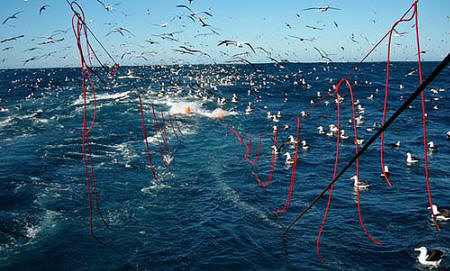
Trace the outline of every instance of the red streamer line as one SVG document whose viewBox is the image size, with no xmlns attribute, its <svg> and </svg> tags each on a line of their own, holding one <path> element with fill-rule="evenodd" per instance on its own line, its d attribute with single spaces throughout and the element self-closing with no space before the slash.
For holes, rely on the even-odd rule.
<svg viewBox="0 0 450 271">
<path fill-rule="evenodd" d="M 300 130 L 301 120 L 300 118 L 297 118 L 297 130 L 296 147 L 294 161 L 292 168 L 291 178 L 290 182 L 290 186 L 287 198 L 284 206 L 281 210 L 273 211 L 275 213 L 285 213 L 290 206 L 295 180 L 296 170 L 297 165 L 298 161 L 298 157 L 299 141 L 300 140 L 299 135 Z"/>
<path fill-rule="evenodd" d="M 335 162 L 333 175 L 333 179 L 335 179 L 337 173 L 337 169 L 339 158 L 339 152 L 340 130 L 340 116 L 341 114 L 339 98 L 339 90 L 342 83 L 345 82 L 349 89 L 351 97 L 352 111 L 352 117 L 355 139 L 354 138 L 355 149 L 355 153 L 358 153 L 357 133 L 356 116 L 354 101 L 353 91 L 351 85 L 348 80 L 344 78 L 336 85 L 335 90 L 337 97 L 337 146 Z M 357 175 L 356 189 L 357 199 L 358 215 L 361 225 L 364 231 L 370 240 L 379 245 L 383 244 L 377 240 L 370 235 L 364 223 L 361 212 L 360 193 L 358 184 L 359 178 L 359 159 L 356 159 L 356 177 Z M 330 188 L 327 206 L 325 212 L 316 242 L 317 254 L 319 258 L 322 263 L 326 264 L 325 260 L 321 257 L 320 252 L 320 240 L 326 221 L 328 213 L 330 208 L 334 184 Z"/>
<path fill-rule="evenodd" d="M 246 159 L 252 166 L 256 166 L 258 160 L 260 156 L 260 154 L 262 143 L 262 139 L 263 138 L 259 137 L 259 141 L 257 153 L 255 157 L 255 160 L 248 159 L 248 156 L 250 156 L 251 153 L 248 155 Z M 251 138 L 249 138 L 249 139 L 251 143 Z"/>
<path fill-rule="evenodd" d="M 252 173 L 255 177 L 256 180 L 261 187 L 266 188 L 269 186 L 272 180 L 274 170 L 274 166 L 276 155 L 275 150 L 272 150 L 272 154 L 271 167 L 268 179 L 266 182 L 264 182 L 259 178 L 257 173 L 256 172 L 252 172 Z M 278 136 L 278 131 L 275 131 L 274 143 L 273 145 L 276 149 L 276 145 Z"/>
<path fill-rule="evenodd" d="M 402 18 L 395 22 L 391 28 L 389 32 L 388 46 L 387 59 L 386 75 L 385 92 L 385 97 L 383 111 L 382 125 L 384 125 L 385 124 L 388 99 L 389 80 L 390 70 L 390 55 L 391 43 L 392 33 L 396 26 L 401 22 L 406 22 L 411 21 L 414 16 L 416 12 L 416 8 L 414 8 L 413 13 L 410 18 L 404 19 Z M 381 135 L 380 152 L 380 156 L 382 172 L 385 179 L 389 186 L 392 186 L 387 174 L 385 173 L 384 158 L 384 131 Z"/>
<path fill-rule="evenodd" d="M 441 231 L 436 219 L 434 212 L 432 210 L 432 206 L 433 204 L 431 194 L 431 189 L 429 179 L 428 157 L 427 152 L 427 140 L 426 119 L 425 100 L 424 96 L 424 92 L 421 92 L 422 117 L 423 125 L 423 147 L 424 151 L 425 171 L 427 186 L 427 190 L 430 210 L 433 220 L 437 230 Z M 415 14 L 415 25 L 416 39 L 418 54 L 418 61 L 419 81 L 421 85 L 423 82 L 422 74 L 421 59 L 421 54 L 419 37 L 418 26 L 418 19 L 417 2 L 418 1 L 414 2 Z"/>
<path fill-rule="evenodd" d="M 161 133 L 161 137 L 164 139 L 162 134 L 159 130 L 159 126 L 153 104 L 151 104 L 153 115 L 154 132 L 155 136 L 159 133 Z M 160 156 L 163 163 L 166 167 L 166 168 L 170 167 L 170 165 L 171 163 L 165 160 L 163 152 L 161 146 L 161 145 L 158 139 L 156 138 L 157 139 Z M 166 153 L 166 155 L 169 155 L 169 153 Z"/>
<path fill-rule="evenodd" d="M 173 123 L 170 112 L 168 112 L 169 122 L 170 125 L 172 129 L 173 133 L 180 144 L 181 143 L 183 142 L 180 140 L 178 135 L 177 134 L 174 126 Z"/>
<path fill-rule="evenodd" d="M 150 152 L 150 148 L 148 143 L 146 127 L 145 126 L 145 122 L 142 104 L 140 93 L 138 89 L 136 89 L 139 103 L 140 112 L 141 116 L 141 120 L 142 130 L 146 146 L 148 160 L 150 169 L 151 169 L 153 176 L 154 179 L 156 184 L 158 183 L 160 178 L 157 174 L 154 167 L 151 156 Z"/>
<path fill-rule="evenodd" d="M 166 126 L 166 122 L 165 120 L 163 111 L 161 111 L 162 125 L 163 126 L 162 135 L 164 146 L 165 151 L 166 153 L 170 153 L 168 145 L 167 132 Z"/>
<path fill-rule="evenodd" d="M 81 61 L 82 75 L 83 103 L 83 112 L 82 135 L 82 147 L 84 170 L 85 168 L 86 185 L 88 193 L 89 211 L 89 226 L 91 235 L 100 243 L 104 244 L 95 234 L 93 230 L 93 206 L 91 194 L 91 180 L 89 175 L 91 174 L 92 182 L 92 187 L 95 195 L 95 199 L 98 208 L 98 194 L 96 190 L 96 185 L 94 175 L 94 170 L 88 137 L 94 126 L 96 113 L 96 100 L 93 82 L 86 64 L 81 43 L 81 35 L 83 30 L 86 40 L 86 44 L 89 45 L 86 28 L 82 20 L 84 21 L 84 13 L 81 7 L 76 3 L 72 3 L 71 7 L 73 11 L 74 9 L 73 5 L 75 4 L 81 13 L 75 13 L 72 17 L 72 28 L 76 37 L 78 49 Z M 93 117 L 88 129 L 87 124 L 87 97 L 86 74 L 88 78 L 90 86 L 92 87 L 93 99 Z M 86 151 L 87 146 L 89 158 L 89 167 L 88 165 Z M 105 222 L 102 215 L 100 215 L 104 224 Z M 75 18 L 77 19 L 75 28 Z"/>
</svg>

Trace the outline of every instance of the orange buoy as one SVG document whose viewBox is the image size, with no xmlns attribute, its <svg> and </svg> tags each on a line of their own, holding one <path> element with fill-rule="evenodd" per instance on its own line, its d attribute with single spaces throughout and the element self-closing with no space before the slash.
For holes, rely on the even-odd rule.
<svg viewBox="0 0 450 271">
<path fill-rule="evenodd" d="M 190 107 L 186 107 L 185 109 L 185 113 L 188 114 L 192 111 L 191 110 Z"/>
<path fill-rule="evenodd" d="M 221 119 L 224 117 L 224 114 L 221 112 L 218 112 L 217 116 L 220 120 Z"/>
</svg>

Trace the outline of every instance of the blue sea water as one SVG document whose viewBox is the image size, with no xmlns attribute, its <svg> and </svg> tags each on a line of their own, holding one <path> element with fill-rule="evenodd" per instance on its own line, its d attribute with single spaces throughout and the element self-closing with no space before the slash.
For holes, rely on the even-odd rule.
<svg viewBox="0 0 450 271">
<path fill-rule="evenodd" d="M 302 110 L 307 110 L 320 91 L 322 98 L 355 64 L 294 64 L 282 63 L 283 67 L 267 64 L 256 65 L 258 72 L 245 65 L 217 65 L 122 67 L 111 85 L 105 86 L 96 78 L 97 117 L 90 139 L 100 206 L 104 217 L 114 230 L 105 227 L 94 208 L 94 232 L 106 245 L 99 244 L 89 233 L 89 208 L 82 152 L 83 101 L 80 68 L 0 70 L 0 269 L 5 270 L 421 270 L 413 248 L 423 246 L 441 250 L 450 256 L 450 223 L 441 222 L 442 231 L 438 232 L 430 218 L 424 169 L 420 98 L 386 131 L 386 145 L 401 141 L 400 148 L 385 147 L 385 162 L 389 167 L 392 184 L 390 188 L 380 176 L 379 140 L 360 158 L 360 179 L 371 183 L 370 189 L 361 193 L 362 214 L 369 233 L 382 242 L 382 246 L 372 243 L 361 228 L 358 217 L 355 193 L 350 179 L 355 173 L 355 166 L 351 167 L 336 184 L 330 212 L 321 241 L 321 253 L 328 265 L 323 265 L 316 255 L 316 239 L 327 202 L 325 196 L 283 237 L 284 229 L 332 179 L 336 139 L 317 134 L 317 127 L 336 123 L 336 106 L 331 96 L 311 110 L 309 117 L 303 119 L 299 136 L 311 145 L 310 151 L 300 150 L 293 198 L 288 213 L 275 215 L 272 211 L 283 207 L 288 193 L 291 169 L 286 167 L 282 155 L 276 159 L 272 184 L 265 190 L 258 185 L 251 172 L 257 172 L 265 181 L 269 175 L 271 156 L 271 136 L 263 138 L 261 156 L 255 168 L 244 161 L 245 149 L 231 132 L 229 126 L 248 136 L 270 135 L 273 125 L 290 124 L 290 128 L 279 135 L 280 142 L 296 133 L 295 120 Z M 439 206 L 450 206 L 449 153 L 450 143 L 445 134 L 450 130 L 449 98 L 450 72 L 448 66 L 426 90 L 428 140 L 434 142 L 439 151 L 428 154 L 433 201 Z M 366 122 L 357 129 L 359 137 L 368 140 L 373 133 L 365 129 L 382 120 L 386 63 L 365 63 L 350 78 L 355 94 L 365 111 L 363 115 Z M 392 63 L 388 115 L 392 114 L 418 85 L 417 63 Z M 182 133 L 179 143 L 169 128 L 168 133 L 169 148 L 176 151 L 169 169 L 162 163 L 152 122 L 152 102 L 157 110 L 174 115 Z M 147 160 L 136 89 L 141 91 L 152 158 L 161 180 L 155 185 Z M 348 90 L 342 85 L 342 128 L 352 136 L 351 111 Z M 353 139 L 342 140 L 339 169 L 354 155 Z M 408 166 L 405 159 L 408 151 L 422 160 L 417 165 Z M 218 105 L 216 95 L 230 99 L 234 92 L 239 101 Z M 282 113 L 280 123 L 274 123 L 266 117 L 267 111 Z M 424 75 L 428 75 L 438 63 L 423 63 Z M 88 120 L 92 118 L 92 95 L 88 94 Z M 254 107 L 252 114 L 244 114 L 249 101 Z M 442 269 L 450 265 L 448 257 L 442 262 Z M 216 118 L 219 111 L 226 116 L 222 119 Z M 189 105 L 192 114 L 183 114 Z"/>
</svg>

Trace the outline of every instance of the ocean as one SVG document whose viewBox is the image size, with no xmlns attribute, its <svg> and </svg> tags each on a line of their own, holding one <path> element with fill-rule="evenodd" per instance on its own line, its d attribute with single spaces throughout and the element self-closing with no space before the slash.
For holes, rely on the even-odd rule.
<svg viewBox="0 0 450 271">
<path fill-rule="evenodd" d="M 323 126 L 326 133 L 330 124 L 336 124 L 336 102 L 328 92 L 356 63 L 281 63 L 256 65 L 257 71 L 247 65 L 201 65 L 121 67 L 114 81 L 105 85 L 94 75 L 97 111 L 95 123 L 89 137 L 99 206 L 93 203 L 93 230 L 98 239 L 91 237 L 89 221 L 90 213 L 82 148 L 83 101 L 80 68 L 28 69 L 0 70 L 0 269 L 5 270 L 421 270 L 414 248 L 423 246 L 441 250 L 448 256 L 441 264 L 441 270 L 449 266 L 450 224 L 440 221 L 441 232 L 437 231 L 430 216 L 424 167 L 421 106 L 419 97 L 385 132 L 385 164 L 389 166 L 391 188 L 380 175 L 380 138 L 360 158 L 360 180 L 371 183 L 369 190 L 360 190 L 361 210 L 366 228 L 382 245 L 375 244 L 367 237 L 360 224 L 352 176 L 356 174 L 354 165 L 336 182 L 328 218 L 320 242 L 320 252 L 326 264 L 321 263 L 316 254 L 316 240 L 327 203 L 327 197 L 323 197 L 287 234 L 282 235 L 287 226 L 332 179 L 336 152 L 336 137 L 317 134 L 317 126 Z M 450 207 L 449 187 L 450 143 L 446 135 L 450 128 L 449 100 L 450 72 L 448 66 L 425 91 L 428 141 L 433 141 L 439 151 L 428 153 L 431 191 L 434 204 Z M 358 138 L 368 140 L 377 130 L 366 129 L 382 121 L 386 63 L 363 63 L 349 78 L 356 98 L 364 109 L 359 111 L 365 121 L 358 126 Z M 274 125 L 278 127 L 278 147 L 291 135 L 296 136 L 296 119 L 302 110 L 309 114 L 301 120 L 300 139 L 311 145 L 309 150 L 299 149 L 295 183 L 290 208 L 283 214 L 272 213 L 285 205 L 292 173 L 282 154 L 275 157 L 272 183 L 263 189 L 254 178 L 254 171 L 264 182 L 270 176 Z M 390 86 L 387 116 L 391 115 L 419 85 L 416 62 L 393 62 L 391 66 Z M 341 127 L 350 138 L 341 140 L 339 170 L 354 156 L 352 113 L 348 89 L 343 85 L 339 93 L 343 95 Z M 255 160 L 259 136 L 263 134 L 259 158 L 255 166 L 245 161 L 246 149 L 230 128 L 243 135 L 253 137 L 251 159 Z M 156 184 L 148 162 L 136 89 L 140 91 L 150 152 L 155 172 L 161 177 Z M 92 122 L 93 96 L 89 87 L 87 99 L 87 121 Z M 426 62 L 422 65 L 425 78 L 438 63 Z M 407 151 L 421 160 L 415 165 L 406 165 Z M 267 111 L 280 115 L 279 123 L 267 118 Z M 161 157 L 169 151 L 172 155 L 170 165 L 166 165 Z M 154 129 L 152 103 L 155 108 L 159 129 Z M 286 147 L 282 150 L 293 155 L 296 148 Z M 93 69 L 107 80 L 102 69 Z M 401 141 L 398 149 L 389 145 Z M 253 110 L 245 114 L 249 102 Z M 164 131 L 162 114 L 167 124 Z M 99 215 L 98 208 L 102 213 L 105 224 Z"/>
</svg>

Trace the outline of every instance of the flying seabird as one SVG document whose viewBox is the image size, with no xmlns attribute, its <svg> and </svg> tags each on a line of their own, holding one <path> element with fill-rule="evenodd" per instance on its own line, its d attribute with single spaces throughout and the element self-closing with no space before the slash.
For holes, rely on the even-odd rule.
<svg viewBox="0 0 450 271">
<path fill-rule="evenodd" d="M 126 32 L 132 35 L 133 37 L 134 35 L 134 34 L 128 30 L 122 27 L 118 27 L 114 29 L 107 33 L 106 36 L 110 35 L 111 33 L 116 32 L 123 36 L 124 36 L 124 32 Z"/>
<path fill-rule="evenodd" d="M 225 39 L 227 40 L 220 41 L 217 45 L 217 46 L 226 45 L 226 46 L 230 45 L 234 45 L 238 47 L 243 47 L 243 45 L 244 45 L 248 46 L 256 55 L 256 53 L 252 45 L 248 42 L 243 42 L 231 40 Z"/>
<path fill-rule="evenodd" d="M 5 24 L 8 20 L 13 19 L 17 19 L 16 15 L 17 15 L 23 12 L 24 11 L 20 11 L 18 12 L 17 12 L 10 16 L 5 19 L 2 24 Z"/>
<path fill-rule="evenodd" d="M 202 27 L 204 27 L 211 26 L 205 22 L 203 18 L 199 17 L 198 19 L 200 23 L 201 22 L 202 23 Z"/>
<path fill-rule="evenodd" d="M 340 10 L 341 10 L 341 9 L 329 6 L 328 4 L 327 6 L 323 7 L 314 7 L 303 9 L 304 11 L 309 10 L 313 10 L 315 9 L 319 11 L 317 12 L 325 12 L 329 10 L 329 9 Z"/>
<path fill-rule="evenodd" d="M 429 254 L 426 247 L 419 247 L 421 248 L 416 248 L 413 250 L 421 252 L 417 258 L 420 264 L 424 266 L 431 267 L 435 267 L 437 268 L 442 260 L 443 256 L 443 252 L 439 250 L 432 250 Z"/>
<path fill-rule="evenodd" d="M 438 208 L 434 203 L 432 206 L 432 212 L 434 216 L 435 216 L 437 220 L 445 221 L 450 220 L 450 210 L 445 208 Z M 430 209 L 430 207 L 427 208 Z"/>
<path fill-rule="evenodd" d="M 322 50 L 322 51 L 316 47 L 312 47 L 320 54 L 321 58 L 325 59 L 330 62 L 333 62 L 331 58 L 327 57 L 330 55 L 328 54 Z"/>
<path fill-rule="evenodd" d="M 27 63 L 32 61 L 40 59 L 36 56 L 35 56 L 30 58 L 26 60 L 25 60 L 23 65 L 27 64 Z"/>
<path fill-rule="evenodd" d="M 44 5 L 40 8 L 39 12 L 40 16 L 41 14 L 44 10 L 46 10 L 47 7 L 49 7 L 49 5 Z"/>
<path fill-rule="evenodd" d="M 394 27 L 393 32 L 394 30 L 394 36 L 401 37 L 408 33 L 409 32 L 398 32 Z"/>
<path fill-rule="evenodd" d="M 310 29 L 317 30 L 323 30 L 323 28 L 315 27 L 316 26 L 305 25 L 305 27 L 312 28 Z"/>
<path fill-rule="evenodd" d="M 18 36 L 12 37 L 4 39 L 5 40 L 0 41 L 0 43 L 2 43 L 10 41 L 16 40 L 20 38 L 23 38 L 24 36 L 25 35 L 20 35 Z"/>
</svg>

